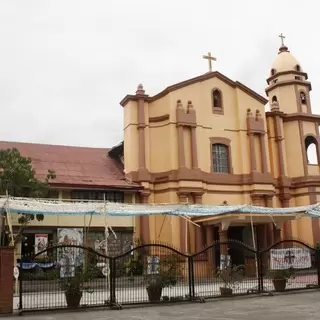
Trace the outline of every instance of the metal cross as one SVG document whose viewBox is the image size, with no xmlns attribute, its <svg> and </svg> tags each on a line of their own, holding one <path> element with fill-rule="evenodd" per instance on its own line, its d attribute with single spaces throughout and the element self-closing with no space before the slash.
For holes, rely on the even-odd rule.
<svg viewBox="0 0 320 320">
<path fill-rule="evenodd" d="M 204 59 L 208 60 L 209 70 L 210 73 L 212 70 L 212 61 L 216 61 L 217 60 L 216 58 L 211 56 L 211 52 L 208 52 L 208 55 L 203 55 L 203 59 Z"/>
<path fill-rule="evenodd" d="M 279 36 L 280 39 L 281 37 L 281 41 L 283 47 L 284 46 L 284 42 L 285 36 L 281 33 Z"/>
</svg>

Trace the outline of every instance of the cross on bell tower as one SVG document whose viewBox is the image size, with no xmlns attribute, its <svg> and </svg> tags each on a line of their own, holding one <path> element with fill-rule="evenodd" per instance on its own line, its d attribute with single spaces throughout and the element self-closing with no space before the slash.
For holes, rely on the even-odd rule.
<svg viewBox="0 0 320 320">
<path fill-rule="evenodd" d="M 281 37 L 281 45 L 284 46 L 284 39 L 286 38 L 283 34 L 282 32 L 279 36 L 280 39 Z"/>
</svg>

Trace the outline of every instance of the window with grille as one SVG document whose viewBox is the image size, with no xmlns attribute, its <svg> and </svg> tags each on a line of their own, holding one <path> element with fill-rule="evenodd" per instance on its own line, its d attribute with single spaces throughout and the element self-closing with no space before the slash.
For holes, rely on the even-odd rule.
<svg viewBox="0 0 320 320">
<path fill-rule="evenodd" d="M 72 199 L 91 200 L 104 200 L 104 194 L 105 196 L 105 200 L 110 202 L 114 202 L 123 203 L 124 201 L 124 194 L 123 192 L 115 191 L 102 191 L 82 190 L 78 190 L 76 191 L 72 191 L 71 193 L 71 197 Z"/>
<path fill-rule="evenodd" d="M 212 146 L 213 160 L 213 170 L 214 172 L 223 173 L 229 173 L 229 165 L 228 146 L 227 146 L 223 144 L 213 144 Z"/>
</svg>

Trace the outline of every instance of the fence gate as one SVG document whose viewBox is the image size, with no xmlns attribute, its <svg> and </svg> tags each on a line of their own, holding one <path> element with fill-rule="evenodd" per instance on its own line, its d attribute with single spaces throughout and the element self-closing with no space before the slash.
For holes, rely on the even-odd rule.
<svg viewBox="0 0 320 320">
<path fill-rule="evenodd" d="M 320 286 L 319 269 L 320 271 L 319 251 L 300 241 L 294 240 L 284 240 L 260 252 L 261 269 L 263 286 L 263 291 L 276 291 L 293 290 L 313 288 Z"/>
<path fill-rule="evenodd" d="M 71 245 L 59 245 L 50 247 L 34 255 L 28 256 L 23 256 L 19 265 L 20 273 L 19 296 L 20 294 L 19 308 L 21 311 L 46 310 L 66 308 L 67 306 L 74 307 L 80 306 L 82 307 L 107 306 L 110 298 L 109 258 L 89 248 Z"/>
</svg>

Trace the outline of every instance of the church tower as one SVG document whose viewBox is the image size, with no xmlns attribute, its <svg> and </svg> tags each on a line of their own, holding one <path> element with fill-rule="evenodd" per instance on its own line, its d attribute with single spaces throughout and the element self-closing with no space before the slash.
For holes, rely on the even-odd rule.
<svg viewBox="0 0 320 320">
<path fill-rule="evenodd" d="M 270 105 L 277 108 L 277 104 L 281 111 L 287 114 L 298 113 L 311 114 L 311 106 L 310 99 L 311 83 L 307 81 L 309 76 L 303 70 L 300 64 L 290 52 L 287 46 L 283 42 L 283 37 L 281 34 L 282 44 L 279 50 L 278 55 L 271 67 L 270 76 L 267 80 L 268 86 L 266 92 L 269 98 Z"/>
<path fill-rule="evenodd" d="M 312 113 L 310 96 L 311 84 L 308 80 L 308 76 L 299 63 L 283 42 L 284 36 L 280 35 L 282 42 L 277 56 L 271 67 L 266 90 L 268 97 L 271 111 L 266 113 L 269 142 L 270 161 L 272 173 L 276 181 L 276 187 L 278 191 L 278 206 L 284 207 L 306 205 L 317 202 L 317 184 L 320 188 L 319 153 L 319 132 L 318 125 L 320 120 L 320 116 Z M 290 238 L 291 229 L 295 224 L 285 226 L 286 236 Z M 319 230 L 319 223 L 317 222 L 317 227 Z M 309 243 L 313 243 L 312 238 Z"/>
</svg>

